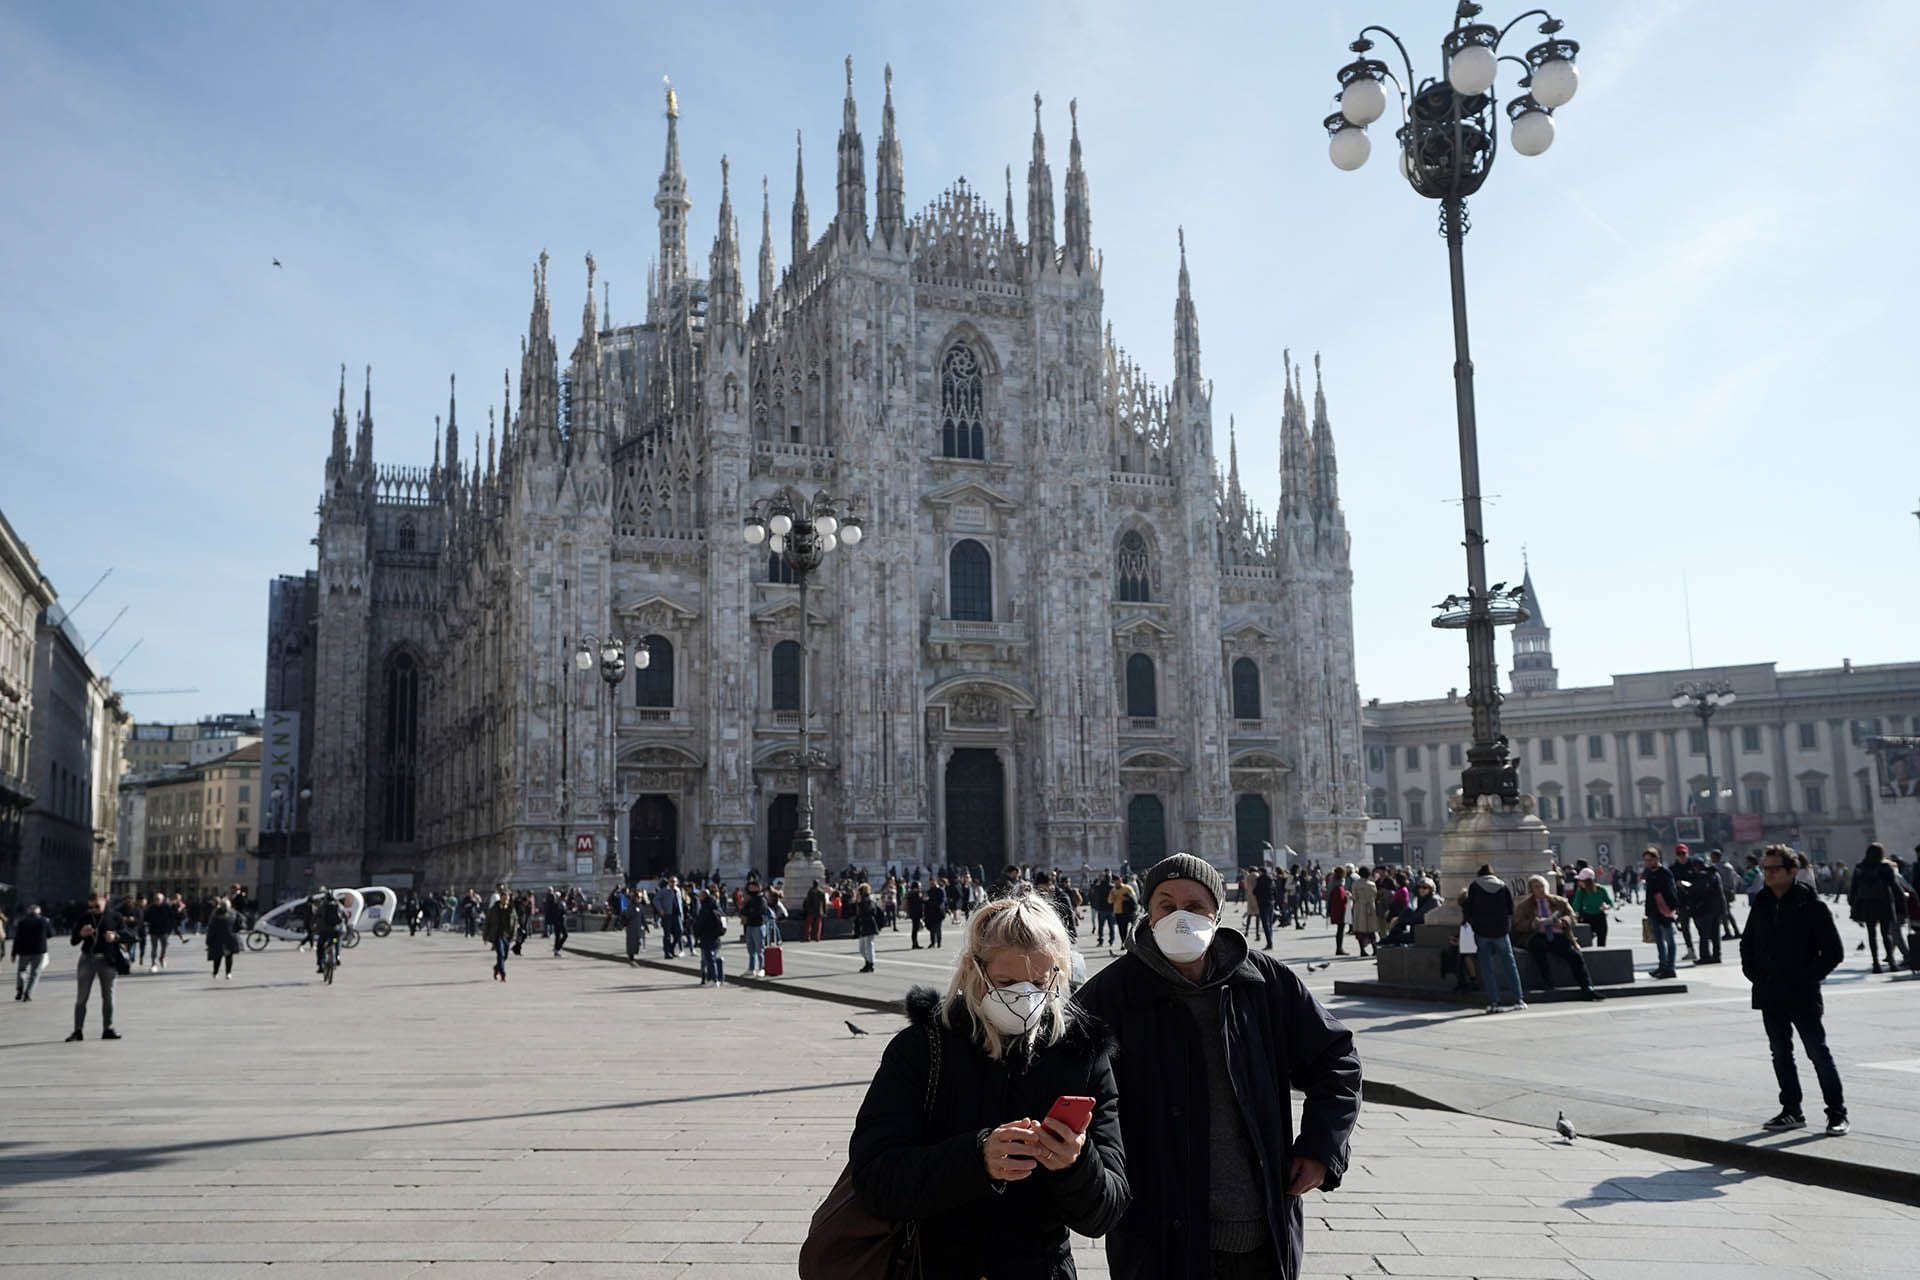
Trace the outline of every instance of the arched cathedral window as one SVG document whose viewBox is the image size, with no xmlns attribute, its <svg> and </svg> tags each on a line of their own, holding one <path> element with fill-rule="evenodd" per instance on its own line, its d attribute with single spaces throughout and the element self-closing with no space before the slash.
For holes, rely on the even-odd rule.
<svg viewBox="0 0 1920 1280">
<path fill-rule="evenodd" d="M 404 553 L 414 552 L 417 548 L 417 534 L 414 522 L 409 518 L 400 523 L 398 533 L 398 540 L 399 550 Z"/>
<path fill-rule="evenodd" d="M 963 344 L 955 344 L 946 353 L 941 362 L 941 407 L 942 455 L 946 457 L 984 460 L 984 438 L 983 415 L 984 393 L 981 368 L 973 352 Z"/>
<path fill-rule="evenodd" d="M 649 634 L 643 640 L 648 656 L 648 666 L 635 672 L 636 706 L 644 708 L 670 708 L 674 706 L 675 685 L 674 680 L 674 648 L 670 640 L 657 634 Z"/>
<path fill-rule="evenodd" d="M 772 652 L 771 669 L 771 702 L 775 711 L 799 711 L 802 674 L 801 663 L 801 650 L 798 642 L 783 640 L 776 644 Z"/>
<path fill-rule="evenodd" d="M 410 842 L 415 838 L 417 721 L 418 717 L 418 673 L 412 656 L 402 651 L 389 661 L 386 676 L 386 719 L 383 743 L 383 780 L 382 839 L 391 842 Z"/>
<path fill-rule="evenodd" d="M 1157 688 L 1155 664 L 1152 658 L 1142 653 L 1134 653 L 1128 657 L 1125 669 L 1126 699 L 1126 715 L 1136 718 L 1157 718 Z"/>
<path fill-rule="evenodd" d="M 1233 718 L 1243 720 L 1258 720 L 1263 718 L 1261 707 L 1260 673 L 1257 665 L 1251 658 L 1241 657 L 1233 662 L 1231 670 L 1231 697 Z"/>
<path fill-rule="evenodd" d="M 1116 565 L 1117 599 L 1122 602 L 1145 602 L 1150 600 L 1150 558 L 1145 540 L 1137 530 L 1130 530 L 1120 539 Z"/>
<path fill-rule="evenodd" d="M 949 559 L 950 616 L 954 621 L 993 621 L 992 571 L 990 554 L 980 541 L 965 539 L 955 544 Z"/>
</svg>

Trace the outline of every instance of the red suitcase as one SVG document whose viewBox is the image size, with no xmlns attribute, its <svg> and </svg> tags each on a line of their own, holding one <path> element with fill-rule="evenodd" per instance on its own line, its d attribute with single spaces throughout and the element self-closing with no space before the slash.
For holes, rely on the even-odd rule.
<svg viewBox="0 0 1920 1280">
<path fill-rule="evenodd" d="M 763 953 L 763 970 L 766 977 L 777 978 L 783 976 L 784 969 L 783 948 L 777 944 L 765 946 Z"/>
</svg>

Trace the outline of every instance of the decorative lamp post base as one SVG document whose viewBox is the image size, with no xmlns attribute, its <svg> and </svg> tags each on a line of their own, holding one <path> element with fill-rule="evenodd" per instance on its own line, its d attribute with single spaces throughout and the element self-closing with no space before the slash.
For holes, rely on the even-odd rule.
<svg viewBox="0 0 1920 1280">
<path fill-rule="evenodd" d="M 1463 915 L 1457 901 L 1484 864 L 1508 885 L 1517 903 L 1527 896 L 1527 877 L 1545 873 L 1552 860 L 1549 830 L 1534 812 L 1533 798 L 1523 795 L 1519 806 L 1504 806 L 1490 797 L 1456 812 L 1443 839 L 1440 874 L 1441 902 L 1416 929 L 1413 945 L 1378 948 L 1376 978 L 1335 982 L 1336 994 L 1472 1005 L 1484 1002 L 1480 981 L 1462 982 L 1459 956 L 1455 953 Z M 1596 986 L 1607 996 L 1668 994 L 1687 990 L 1683 983 L 1638 981 L 1631 944 L 1638 937 L 1638 918 L 1625 915 L 1615 929 L 1632 932 L 1615 940 L 1619 945 L 1595 948 L 1587 925 L 1577 927 L 1582 957 Z M 1532 958 L 1523 947 L 1515 947 L 1516 962 L 1527 1000 L 1577 999 L 1580 994 L 1563 962 L 1553 959 L 1556 990 L 1545 991 Z"/>
</svg>

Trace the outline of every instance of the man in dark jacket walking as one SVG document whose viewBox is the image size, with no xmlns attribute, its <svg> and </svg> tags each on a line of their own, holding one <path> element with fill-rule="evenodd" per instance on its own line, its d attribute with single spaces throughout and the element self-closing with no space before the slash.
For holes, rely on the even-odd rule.
<svg viewBox="0 0 1920 1280">
<path fill-rule="evenodd" d="M 1133 1204 L 1106 1244 L 1115 1280 L 1207 1280 L 1298 1275 L 1303 1251 L 1301 1195 L 1338 1188 L 1349 1161 L 1349 1139 L 1359 1111 L 1361 1072 L 1351 1033 L 1320 1006 L 1290 968 L 1249 946 L 1244 934 L 1218 923 L 1226 890 L 1220 873 L 1200 858 L 1176 853 L 1158 863 L 1141 878 L 1149 927 L 1138 930 L 1127 953 L 1083 985 L 1074 999 L 1113 1031 L 1119 1048 L 1114 1061 Z M 1290 1107 L 1293 1088 L 1306 1095 L 1297 1130 Z"/>
<path fill-rule="evenodd" d="M 569 936 L 567 921 L 567 904 L 556 887 L 549 891 L 543 906 L 543 919 L 552 933 L 554 954 L 558 956 Z"/>
<path fill-rule="evenodd" d="M 1678 908 L 1676 883 L 1672 874 L 1661 862 L 1658 849 L 1650 846 L 1643 851 L 1642 887 L 1644 891 L 1645 915 L 1656 950 L 1656 966 L 1650 976 L 1660 980 L 1676 978 L 1676 942 L 1675 931 Z"/>
<path fill-rule="evenodd" d="M 1850 1129 L 1841 1081 L 1824 1033 L 1821 983 L 1843 958 L 1845 952 L 1829 909 L 1812 888 L 1795 882 L 1795 864 L 1788 849 L 1769 845 L 1759 861 L 1765 887 L 1756 897 L 1739 946 L 1744 973 L 1753 986 L 1752 1006 L 1761 1011 L 1779 1087 L 1782 1111 L 1762 1126 L 1773 1132 L 1804 1127 L 1801 1086 L 1793 1054 L 1793 1037 L 1796 1031 L 1819 1080 L 1828 1120 L 1826 1134 L 1840 1137 Z"/>
<path fill-rule="evenodd" d="M 29 1001 L 40 974 L 46 964 L 51 927 L 38 904 L 33 904 L 15 924 L 11 940 L 12 954 L 16 960 L 16 1001 Z"/>
<path fill-rule="evenodd" d="M 1723 883 L 1708 863 L 1692 858 L 1686 846 L 1679 845 L 1672 870 L 1685 914 L 1694 924 L 1698 939 L 1695 964 L 1721 964 L 1721 923 L 1726 904 Z"/>
<path fill-rule="evenodd" d="M 83 1030 L 91 989 L 97 980 L 101 989 L 102 1039 L 113 1040 L 122 1038 L 113 1028 L 113 992 L 115 981 L 126 961 L 125 954 L 129 928 L 120 910 L 108 905 L 103 895 L 96 891 L 89 896 L 86 910 L 75 921 L 70 934 L 70 943 L 81 948 L 76 970 L 78 984 L 73 1031 L 67 1039 L 71 1041 L 84 1040 Z"/>
</svg>

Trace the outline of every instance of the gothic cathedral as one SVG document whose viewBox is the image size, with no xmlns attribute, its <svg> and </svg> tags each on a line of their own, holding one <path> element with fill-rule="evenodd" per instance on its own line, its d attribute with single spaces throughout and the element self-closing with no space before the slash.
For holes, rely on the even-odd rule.
<svg viewBox="0 0 1920 1280">
<path fill-rule="evenodd" d="M 1059 222 L 1037 98 L 1024 237 L 1017 232 L 1010 170 L 1004 214 L 962 180 L 910 217 L 889 72 L 870 199 L 849 64 L 832 219 L 813 235 L 798 155 L 788 264 L 777 269 L 765 184 L 757 292 L 750 308 L 724 159 L 715 237 L 702 279 L 687 253 L 690 202 L 669 90 L 656 252 L 644 324 L 602 327 L 589 255 L 581 333 L 563 365 L 551 330 L 547 255 L 540 255 L 518 379 L 466 462 L 452 394 L 431 468 L 375 465 L 370 380 L 350 449 L 343 373 L 319 521 L 319 617 L 311 821 L 318 874 L 325 883 L 411 882 L 421 888 L 595 880 L 606 863 L 638 878 L 662 871 L 781 874 L 797 819 L 798 639 L 805 626 L 816 830 L 827 866 L 1143 866 L 1183 848 L 1224 867 L 1257 862 L 1267 841 L 1323 863 L 1359 857 L 1364 824 L 1348 537 L 1317 359 L 1311 410 L 1296 365 L 1289 369 L 1281 434 L 1282 506 L 1272 520 L 1246 502 L 1234 444 L 1222 477 L 1184 244 L 1180 247 L 1171 384 L 1154 386 L 1103 325 L 1101 275 L 1076 119 Z M 863 518 L 865 540 L 834 552 L 811 578 L 807 614 L 782 562 L 740 536 L 753 502 L 784 492 L 802 503 L 826 490 Z M 583 640 L 644 638 L 650 663 L 613 687 L 573 660 Z"/>
</svg>

